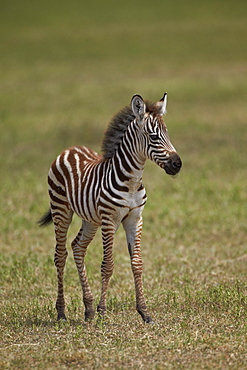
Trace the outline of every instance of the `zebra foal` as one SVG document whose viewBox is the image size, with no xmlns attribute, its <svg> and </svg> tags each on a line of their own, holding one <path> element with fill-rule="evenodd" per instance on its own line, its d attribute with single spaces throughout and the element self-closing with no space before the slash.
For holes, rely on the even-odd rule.
<svg viewBox="0 0 247 370">
<path fill-rule="evenodd" d="M 50 210 L 38 221 L 42 227 L 53 221 L 55 230 L 56 243 L 54 261 L 57 271 L 58 287 L 56 305 L 58 319 L 66 320 L 63 282 L 64 268 L 67 256 L 66 241 L 68 229 L 74 212 L 82 219 L 82 226 L 72 244 L 73 255 L 77 267 L 82 289 L 85 312 L 85 320 L 94 318 L 93 297 L 88 281 L 84 261 L 87 248 L 99 227 L 101 227 L 103 246 L 103 259 L 101 267 L 102 282 L 101 295 L 97 310 L 100 314 L 104 314 L 106 310 L 106 295 L 109 281 L 113 271 L 113 246 L 114 234 L 122 222 L 125 231 L 135 285 L 136 301 L 136 308 L 144 322 L 151 322 L 151 317 L 148 312 L 143 292 L 142 279 L 142 262 L 140 245 L 142 226 L 142 212 L 147 199 L 145 189 L 142 183 L 142 176 L 146 159 L 150 159 L 157 164 L 170 175 L 175 175 L 180 171 L 182 163 L 180 158 L 170 141 L 167 129 L 162 117 L 166 111 L 167 97 L 166 92 L 162 99 L 156 103 L 145 102 L 140 95 L 133 95 L 130 106 L 124 108 L 114 116 L 107 129 L 102 145 L 103 156 L 84 146 L 76 146 L 63 151 L 52 164 L 48 176 L 48 181 L 50 200 Z"/>
</svg>

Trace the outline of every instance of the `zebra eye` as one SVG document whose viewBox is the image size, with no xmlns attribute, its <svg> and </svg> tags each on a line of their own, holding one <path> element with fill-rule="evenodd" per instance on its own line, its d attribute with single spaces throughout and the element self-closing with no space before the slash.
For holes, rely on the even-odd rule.
<svg viewBox="0 0 247 370">
<path fill-rule="evenodd" d="M 152 140 L 158 140 L 159 138 L 159 136 L 155 133 L 151 133 L 150 136 Z"/>
</svg>

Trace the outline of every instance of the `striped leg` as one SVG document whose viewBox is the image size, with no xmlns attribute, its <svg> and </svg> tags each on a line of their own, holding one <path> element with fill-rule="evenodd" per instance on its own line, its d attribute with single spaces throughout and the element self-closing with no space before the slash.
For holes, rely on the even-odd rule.
<svg viewBox="0 0 247 370">
<path fill-rule="evenodd" d="M 69 226 L 71 222 L 73 212 L 69 211 L 68 215 L 60 214 L 56 213 L 56 216 L 53 216 L 53 220 L 55 227 L 55 231 L 56 245 L 55 249 L 54 262 L 57 269 L 58 288 L 56 304 L 57 313 L 58 313 L 57 320 L 67 320 L 64 311 L 65 307 L 64 292 L 63 284 L 64 268 L 66 260 L 68 253 L 66 247 L 67 233 Z M 54 208 L 52 211 L 54 212 Z"/>
<path fill-rule="evenodd" d="M 111 224 L 109 220 L 104 220 L 106 221 L 102 221 L 102 229 L 103 251 L 103 259 L 101 267 L 102 284 L 100 301 L 96 310 L 103 316 L 106 311 L 106 297 L 109 281 L 112 275 L 114 266 L 112 251 L 113 247 L 113 243 L 115 231 L 115 227 Z"/>
<path fill-rule="evenodd" d="M 85 320 L 93 319 L 94 315 L 93 302 L 93 297 L 87 278 L 84 260 L 86 254 L 87 248 L 89 244 L 95 235 L 98 227 L 96 225 L 83 221 L 82 226 L 77 236 L 72 243 L 72 246 L 74 258 L 77 268 L 82 288 L 83 296 L 83 300 L 85 307 Z"/>
<path fill-rule="evenodd" d="M 140 242 L 141 240 L 142 223 L 142 219 L 139 215 L 135 220 L 134 214 L 130 214 L 128 218 L 124 220 L 123 224 L 126 234 L 129 252 L 131 260 L 131 265 L 134 278 L 135 287 L 136 295 L 136 308 L 138 312 L 141 316 L 144 322 L 148 323 L 152 321 L 147 309 L 146 305 L 143 291 L 142 276 L 142 269 L 143 271 Z"/>
</svg>

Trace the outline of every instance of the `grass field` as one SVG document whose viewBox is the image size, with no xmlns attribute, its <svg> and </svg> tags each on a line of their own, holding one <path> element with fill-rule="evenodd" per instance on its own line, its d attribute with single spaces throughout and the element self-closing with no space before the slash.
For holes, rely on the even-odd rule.
<svg viewBox="0 0 247 370">
<path fill-rule="evenodd" d="M 247 125 L 247 76 L 246 19 L 247 3 L 240 0 L 154 1 L 148 2 L 126 0 L 122 2 L 93 0 L 84 5 L 82 1 L 43 1 L 39 4 L 31 1 L 3 0 L 1 4 L 0 21 L 0 172 L 1 176 L 0 291 L 0 369 L 104 369 L 182 369 L 247 369 L 246 317 L 247 297 L 247 191 Z M 144 325 L 135 310 L 134 288 L 123 229 L 118 230 L 114 251 L 115 267 L 109 290 L 107 319 L 103 322 L 96 319 L 86 326 L 83 321 L 84 314 L 78 277 L 70 248 L 66 267 L 65 286 L 68 323 L 57 323 L 55 310 L 56 288 L 56 272 L 53 264 L 54 242 L 53 228 L 40 229 L 35 222 L 49 207 L 46 178 L 50 164 L 64 148 L 77 144 L 87 145 L 100 152 L 102 136 L 112 115 L 129 102 L 134 92 L 154 101 L 162 97 L 164 91 L 168 91 L 168 113 L 165 119 L 173 142 L 183 161 L 183 168 L 177 179 L 172 179 L 153 163 L 147 162 L 143 180 L 149 197 L 144 213 L 142 252 L 144 264 L 144 285 L 148 306 L 154 320 L 153 325 Z M 90 282 L 97 302 L 100 292 L 101 238 L 99 232 L 88 251 L 86 263 Z M 80 221 L 75 217 L 68 236 L 70 242 L 79 229 Z"/>
</svg>

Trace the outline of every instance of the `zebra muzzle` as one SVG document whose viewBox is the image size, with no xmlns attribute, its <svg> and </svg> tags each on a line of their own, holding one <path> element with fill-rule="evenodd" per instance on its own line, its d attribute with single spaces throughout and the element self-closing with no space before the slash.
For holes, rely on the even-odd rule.
<svg viewBox="0 0 247 370">
<path fill-rule="evenodd" d="M 177 153 L 173 153 L 168 157 L 170 158 L 166 159 L 163 167 L 167 174 L 172 175 L 176 175 L 180 170 L 182 166 L 182 162 L 180 157 Z"/>
</svg>

